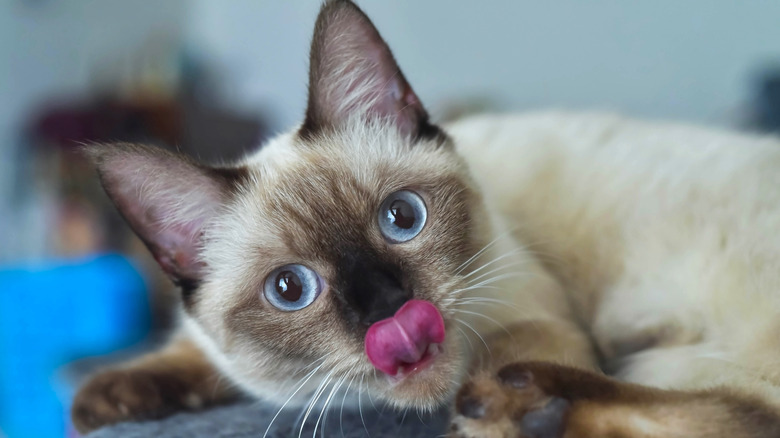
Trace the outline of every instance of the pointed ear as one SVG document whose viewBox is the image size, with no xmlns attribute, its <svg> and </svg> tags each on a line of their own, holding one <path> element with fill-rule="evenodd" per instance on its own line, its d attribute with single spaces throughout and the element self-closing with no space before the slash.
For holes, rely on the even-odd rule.
<svg viewBox="0 0 780 438">
<path fill-rule="evenodd" d="M 162 268 L 176 284 L 185 287 L 197 284 L 201 278 L 204 265 L 199 256 L 204 227 L 246 172 L 240 168 L 228 169 L 210 168 L 196 163 L 184 156 L 172 153 L 161 149 L 132 144 L 90 145 L 84 150 L 97 168 L 102 185 L 109 196 L 135 233 L 142 239 Z"/>
<path fill-rule="evenodd" d="M 402 134 L 414 138 L 436 134 L 437 129 L 428 123 L 428 114 L 397 65 L 389 48 L 369 19 L 355 4 L 346 0 L 331 0 L 323 5 L 316 22 L 310 56 L 308 104 L 305 121 L 300 134 L 306 137 L 323 130 L 331 130 L 341 126 L 351 117 L 384 118 L 399 129 Z"/>
</svg>

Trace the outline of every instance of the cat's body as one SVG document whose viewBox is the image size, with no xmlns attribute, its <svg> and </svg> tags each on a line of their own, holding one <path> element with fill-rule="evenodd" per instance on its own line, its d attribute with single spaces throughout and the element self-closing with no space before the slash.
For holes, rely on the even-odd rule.
<svg viewBox="0 0 780 438">
<path fill-rule="evenodd" d="M 780 217 L 780 141 L 773 137 L 746 136 L 722 131 L 665 123 L 640 122 L 604 114 L 572 114 L 553 112 L 527 115 L 479 117 L 447 127 L 488 199 L 516 229 L 515 235 L 543 261 L 549 271 L 563 283 L 578 321 L 591 333 L 605 359 L 625 359 L 625 355 L 642 349 L 642 364 L 620 368 L 620 374 L 633 381 L 678 388 L 680 384 L 707 385 L 714 382 L 694 382 L 681 375 L 693 370 L 680 362 L 693 359 L 722 365 L 753 364 L 771 370 L 780 341 L 780 243 L 772 235 Z M 652 369 L 644 368 L 649 358 L 655 361 Z"/>
<path fill-rule="evenodd" d="M 185 328 L 166 350 L 93 379 L 74 402 L 74 421 L 83 430 L 123 419 L 152 417 L 225 399 L 233 386 L 280 405 L 329 398 L 341 388 L 368 389 L 392 405 L 425 409 L 448 401 L 459 388 L 452 434 L 466 436 L 526 436 L 532 438 L 611 436 L 759 437 L 780 435 L 780 294 L 780 248 L 772 234 L 780 215 L 780 141 L 675 125 L 636 122 L 609 115 L 550 113 L 515 116 L 484 116 L 435 128 L 368 19 L 349 1 L 331 1 L 323 8 L 315 30 L 307 114 L 302 126 L 269 142 L 259 152 L 228 168 L 208 168 L 174 155 L 139 146 L 93 147 L 90 151 L 109 194 L 166 271 L 183 288 Z M 633 386 L 591 372 L 606 364 L 622 379 L 656 388 Z"/>
<path fill-rule="evenodd" d="M 678 124 L 641 122 L 607 114 L 551 112 L 525 115 L 485 116 L 459 122 L 447 127 L 489 202 L 513 228 L 518 241 L 526 245 L 564 287 L 575 319 L 593 339 L 603 366 L 625 381 L 669 389 L 702 390 L 724 386 L 738 393 L 756 395 L 780 407 L 780 244 L 772 235 L 780 217 L 780 141 L 772 136 L 751 136 Z M 689 425 L 687 429 L 658 429 L 659 436 L 694 436 L 703 429 L 704 436 L 742 436 L 737 432 Z M 657 436 L 650 431 L 626 432 L 624 436 Z M 757 436 L 775 436 L 768 429 Z"/>
</svg>

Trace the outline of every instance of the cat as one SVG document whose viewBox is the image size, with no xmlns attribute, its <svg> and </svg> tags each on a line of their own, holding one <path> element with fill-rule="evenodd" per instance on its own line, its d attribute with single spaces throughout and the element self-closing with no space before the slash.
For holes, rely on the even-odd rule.
<svg viewBox="0 0 780 438">
<path fill-rule="evenodd" d="M 71 410 L 74 423 L 81 432 L 124 420 L 153 418 L 219 403 L 242 391 L 280 406 L 300 405 L 327 391 L 367 389 L 391 406 L 426 410 L 453 401 L 450 437 L 780 437 L 780 242 L 772 236 L 780 221 L 780 140 L 666 123 L 641 122 L 607 114 L 553 112 L 479 116 L 441 126 L 434 124 L 369 18 L 350 0 L 325 1 L 316 22 L 311 50 L 308 101 L 304 121 L 236 164 L 218 167 L 204 165 L 178 154 L 136 144 L 94 145 L 86 149 L 110 198 L 182 293 L 182 328 L 159 352 L 95 375 L 79 390 Z"/>
</svg>

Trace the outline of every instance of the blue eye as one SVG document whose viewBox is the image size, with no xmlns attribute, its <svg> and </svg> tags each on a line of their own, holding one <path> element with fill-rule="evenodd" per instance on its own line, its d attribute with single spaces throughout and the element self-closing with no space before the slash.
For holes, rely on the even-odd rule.
<svg viewBox="0 0 780 438">
<path fill-rule="evenodd" d="M 271 304 L 283 311 L 297 311 L 309 306 L 320 294 L 322 287 L 322 281 L 316 272 L 305 266 L 298 264 L 289 264 L 276 269 L 266 278 L 264 286 L 264 295 Z"/>
<path fill-rule="evenodd" d="M 402 190 L 393 193 L 384 200 L 380 208 L 378 220 L 380 229 L 385 238 L 394 243 L 401 243 L 411 240 L 419 234 L 425 225 L 427 217 L 427 210 L 424 202 L 420 196 L 411 191 L 406 190 Z"/>
</svg>

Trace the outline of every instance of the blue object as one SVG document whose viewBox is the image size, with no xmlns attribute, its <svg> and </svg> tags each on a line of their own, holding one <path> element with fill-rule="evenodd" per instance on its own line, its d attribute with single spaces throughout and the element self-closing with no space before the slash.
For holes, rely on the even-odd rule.
<svg viewBox="0 0 780 438">
<path fill-rule="evenodd" d="M 63 385 L 55 376 L 56 370 L 66 363 L 81 357 L 105 354 L 138 342 L 148 335 L 150 324 L 150 314 L 147 287 L 140 273 L 127 258 L 119 255 L 103 255 L 80 261 L 49 262 L 31 267 L 0 267 L 0 430 L 10 438 L 66 436 L 67 432 L 67 411 L 69 400 L 62 401 L 58 395 Z"/>
</svg>

